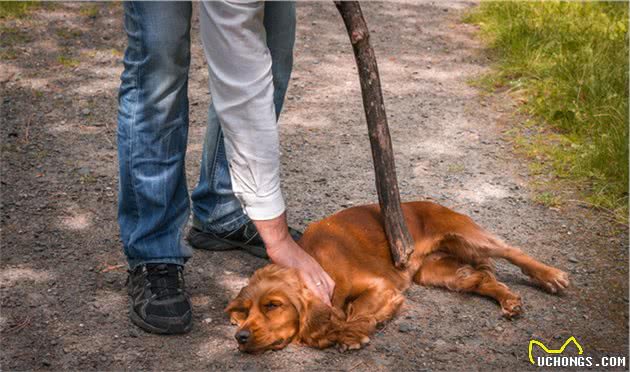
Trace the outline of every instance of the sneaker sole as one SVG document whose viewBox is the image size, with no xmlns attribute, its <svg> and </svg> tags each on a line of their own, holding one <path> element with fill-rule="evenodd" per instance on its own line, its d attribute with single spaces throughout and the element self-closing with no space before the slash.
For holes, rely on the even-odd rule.
<svg viewBox="0 0 630 372">
<path fill-rule="evenodd" d="M 138 315 L 130 304 L 129 309 L 130 318 L 132 322 L 137 326 L 146 331 L 150 333 L 166 335 L 169 334 L 184 334 L 189 332 L 192 328 L 192 321 L 188 324 L 184 326 L 180 325 L 173 325 L 165 329 L 156 327 L 146 322 Z"/>
</svg>

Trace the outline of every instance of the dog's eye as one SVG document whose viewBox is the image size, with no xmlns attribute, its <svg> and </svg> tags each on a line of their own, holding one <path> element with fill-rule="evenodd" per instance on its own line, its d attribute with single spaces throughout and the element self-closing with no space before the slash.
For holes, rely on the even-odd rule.
<svg viewBox="0 0 630 372">
<path fill-rule="evenodd" d="M 277 302 L 269 302 L 263 305 L 266 310 L 271 310 L 277 308 L 281 306 L 281 303 Z"/>
</svg>

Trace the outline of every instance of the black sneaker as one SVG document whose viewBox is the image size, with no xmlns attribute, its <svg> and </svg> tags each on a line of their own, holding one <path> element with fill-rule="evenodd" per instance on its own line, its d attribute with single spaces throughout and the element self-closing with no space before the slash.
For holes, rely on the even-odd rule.
<svg viewBox="0 0 630 372">
<path fill-rule="evenodd" d="M 192 307 L 188 295 L 184 289 L 183 267 L 175 264 L 148 264 L 139 266 L 129 273 L 127 284 L 130 301 L 130 317 L 133 323 L 146 331 L 161 334 L 176 334 L 189 332 L 192 326 Z"/>
<path fill-rule="evenodd" d="M 249 221 L 238 229 L 222 234 L 215 234 L 203 231 L 195 227 L 191 228 L 186 239 L 193 248 L 213 251 L 221 251 L 237 249 L 241 249 L 257 257 L 268 259 L 265 246 L 253 222 Z M 289 231 L 294 240 L 299 240 L 303 233 L 289 227 Z"/>
</svg>

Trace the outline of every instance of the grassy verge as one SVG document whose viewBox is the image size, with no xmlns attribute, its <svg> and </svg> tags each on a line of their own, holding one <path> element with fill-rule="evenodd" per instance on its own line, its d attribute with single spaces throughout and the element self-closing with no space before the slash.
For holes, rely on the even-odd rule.
<svg viewBox="0 0 630 372">
<path fill-rule="evenodd" d="M 11 18 L 19 18 L 25 16 L 31 8 L 37 5 L 38 1 L 0 1 L 0 19 Z"/>
<path fill-rule="evenodd" d="M 522 103 L 521 110 L 529 115 L 530 120 L 515 130 L 515 142 L 532 160 L 531 168 L 538 173 L 553 176 L 545 178 L 548 185 L 565 184 L 580 192 L 583 201 L 611 212 L 617 220 L 628 223 L 628 55 L 628 4 L 624 2 L 548 2 L 484 2 L 467 16 L 465 21 L 479 25 L 482 37 L 488 42 L 491 54 L 497 65 L 493 72 L 476 82 L 489 89 L 506 88 Z M 558 199 L 551 190 L 541 200 L 552 200 L 557 203 Z"/>
</svg>

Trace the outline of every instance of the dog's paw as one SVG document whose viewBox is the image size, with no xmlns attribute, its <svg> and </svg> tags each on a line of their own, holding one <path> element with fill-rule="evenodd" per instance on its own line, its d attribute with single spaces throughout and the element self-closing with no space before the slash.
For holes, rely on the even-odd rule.
<svg viewBox="0 0 630 372">
<path fill-rule="evenodd" d="M 567 273 L 555 268 L 549 267 L 537 273 L 534 278 L 543 288 L 551 293 L 555 294 L 561 292 L 567 288 L 570 283 L 569 278 Z"/>
<path fill-rule="evenodd" d="M 519 296 L 514 298 L 508 299 L 501 302 L 502 314 L 506 318 L 510 319 L 520 315 L 523 312 L 522 307 L 522 302 Z"/>
<path fill-rule="evenodd" d="M 337 349 L 341 352 L 352 350 L 359 350 L 370 342 L 370 338 L 367 336 L 358 336 L 362 338 L 359 338 L 355 335 L 354 335 L 350 337 L 343 337 L 338 341 L 337 345 Z"/>
</svg>

